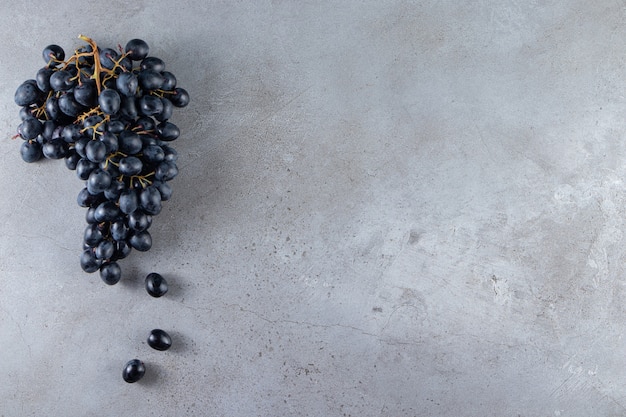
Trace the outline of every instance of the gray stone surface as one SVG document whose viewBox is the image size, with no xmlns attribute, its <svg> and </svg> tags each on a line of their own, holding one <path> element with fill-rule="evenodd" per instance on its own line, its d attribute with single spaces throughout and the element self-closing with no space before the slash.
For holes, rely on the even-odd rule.
<svg viewBox="0 0 626 417">
<path fill-rule="evenodd" d="M 626 416 L 626 291 L 624 107 L 626 9 L 621 1 L 510 0 L 450 1 L 147 1 L 18 2 L 0 12 L 0 129 L 4 136 L 0 157 L 0 416 L 612 416 Z M 74 201 L 83 184 L 59 162 L 24 164 L 19 157 L 19 140 L 11 141 L 18 119 L 12 93 L 20 82 L 33 77 L 42 64 L 40 50 L 52 42 L 74 50 L 81 32 L 108 47 L 141 36 L 192 94 L 192 103 L 173 117 L 184 133 L 178 141 L 180 175 L 172 183 L 174 194 L 152 226 L 154 249 L 122 260 L 123 280 L 112 288 L 80 270 L 78 263 L 85 212 Z M 172 290 L 162 299 L 151 299 L 143 289 L 143 277 L 154 270 L 170 280 Z M 120 378 L 124 363 L 135 356 L 147 362 L 146 379 L 129 386 Z M 151 351 L 144 340 L 155 326 L 171 332 L 175 344 L 170 352 Z"/>
</svg>

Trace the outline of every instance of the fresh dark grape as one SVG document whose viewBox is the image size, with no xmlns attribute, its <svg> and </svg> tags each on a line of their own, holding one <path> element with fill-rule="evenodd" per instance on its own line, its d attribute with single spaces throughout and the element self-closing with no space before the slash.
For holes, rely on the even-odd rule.
<svg viewBox="0 0 626 417">
<path fill-rule="evenodd" d="M 68 71 L 64 70 L 59 70 L 53 72 L 50 77 L 49 82 L 51 88 L 55 91 L 68 91 L 72 89 L 77 83 L 76 79 L 74 78 L 73 74 Z"/>
<path fill-rule="evenodd" d="M 161 147 L 157 145 L 149 145 L 144 148 L 142 152 L 145 159 L 149 162 L 154 163 L 163 161 L 165 158 L 165 153 Z"/>
<path fill-rule="evenodd" d="M 155 119 L 162 122 L 167 120 L 172 117 L 173 113 L 174 107 L 170 100 L 166 98 L 161 98 L 161 101 L 163 105 L 163 110 L 159 113 L 155 115 L 154 114 Z"/>
<path fill-rule="evenodd" d="M 94 163 L 85 158 L 81 158 L 77 163 L 76 168 L 76 172 L 78 177 L 82 180 L 86 180 L 90 177 L 91 172 L 97 168 L 97 164 Z"/>
<path fill-rule="evenodd" d="M 139 196 L 140 198 L 140 206 L 144 212 L 151 215 L 155 215 L 159 214 L 162 208 L 161 199 L 161 195 L 158 189 L 152 186 L 148 186 L 141 191 Z"/>
<path fill-rule="evenodd" d="M 159 190 L 161 197 L 161 201 L 166 201 L 170 199 L 172 194 L 172 189 L 170 185 L 166 182 L 158 181 L 154 181 L 153 186 L 157 188 Z"/>
<path fill-rule="evenodd" d="M 190 101 L 190 97 L 188 93 L 185 89 L 181 88 L 175 88 L 173 94 L 167 96 L 175 107 L 186 107 Z"/>
<path fill-rule="evenodd" d="M 116 90 L 110 89 L 106 89 L 101 92 L 98 98 L 98 101 L 100 108 L 105 114 L 112 115 L 118 112 L 120 108 L 121 103 L 121 99 L 119 94 Z"/>
<path fill-rule="evenodd" d="M 39 135 L 43 133 L 43 126 L 41 122 L 37 119 L 33 117 L 29 117 L 24 120 L 20 124 L 17 129 L 18 134 L 25 140 L 29 140 L 34 139 Z"/>
<path fill-rule="evenodd" d="M 143 252 L 147 251 L 151 248 L 152 244 L 152 239 L 150 234 L 147 230 L 143 230 L 145 231 L 135 233 L 130 237 L 129 242 L 132 247 L 137 250 Z"/>
<path fill-rule="evenodd" d="M 131 252 L 132 248 L 129 243 L 125 240 L 120 240 L 115 243 L 115 252 L 112 259 L 123 259 L 127 257 Z"/>
<path fill-rule="evenodd" d="M 32 163 L 40 160 L 43 156 L 41 145 L 35 141 L 26 141 L 21 144 L 20 150 L 20 154 L 22 158 L 25 162 Z"/>
<path fill-rule="evenodd" d="M 118 218 L 120 214 L 120 210 L 118 206 L 114 202 L 110 201 L 106 201 L 97 206 L 94 216 L 98 222 L 110 222 Z"/>
<path fill-rule="evenodd" d="M 44 67 L 39 70 L 36 75 L 35 79 L 39 90 L 45 93 L 49 92 L 51 89 L 50 78 L 54 71 L 52 69 Z"/>
<path fill-rule="evenodd" d="M 165 121 L 157 125 L 157 132 L 161 140 L 166 141 L 172 141 L 178 138 L 180 131 L 178 127 L 174 124 L 170 122 Z"/>
<path fill-rule="evenodd" d="M 18 87 L 15 93 L 14 97 L 15 103 L 19 106 L 29 106 L 33 104 L 37 101 L 40 96 L 41 92 L 37 86 L 36 81 L 31 80 L 23 83 Z"/>
<path fill-rule="evenodd" d="M 43 59 L 47 66 L 52 67 L 56 66 L 65 59 L 65 53 L 62 47 L 52 44 L 45 47 L 42 53 Z"/>
<path fill-rule="evenodd" d="M 71 170 L 76 170 L 78 162 L 81 158 L 74 150 L 70 150 L 72 151 L 68 151 L 65 157 L 65 163 L 67 168 Z"/>
<path fill-rule="evenodd" d="M 106 145 L 98 140 L 93 140 L 88 142 L 85 148 L 86 152 L 86 156 L 91 162 L 99 163 L 105 160 L 107 155 Z"/>
<path fill-rule="evenodd" d="M 58 106 L 60 111 L 64 114 L 71 117 L 75 117 L 79 115 L 82 111 L 82 107 L 74 98 L 73 92 L 67 92 L 63 94 L 58 98 Z"/>
<path fill-rule="evenodd" d="M 171 91 L 175 89 L 177 81 L 175 75 L 172 73 L 168 71 L 164 71 L 160 74 L 164 77 L 164 82 L 161 88 L 166 91 Z"/>
<path fill-rule="evenodd" d="M 125 72 L 120 74 L 116 80 L 116 88 L 118 92 L 124 96 L 129 97 L 134 97 L 137 91 L 139 84 L 137 76 L 133 73 L 129 72 Z"/>
<path fill-rule="evenodd" d="M 104 192 L 105 197 L 110 200 L 114 201 L 118 199 L 121 193 L 126 187 L 125 182 L 117 180 L 113 180 L 110 186 Z M 110 172 L 110 169 L 106 171 Z M 111 176 L 114 177 L 114 175 Z"/>
<path fill-rule="evenodd" d="M 143 70 L 151 69 L 156 71 L 161 72 L 165 70 L 165 65 L 164 61 L 159 58 L 155 57 L 145 57 L 147 58 L 143 59 L 140 65 L 140 69 Z"/>
<path fill-rule="evenodd" d="M 88 224 L 94 224 L 99 222 L 95 219 L 95 213 L 96 207 L 89 207 L 86 212 L 85 219 Z"/>
<path fill-rule="evenodd" d="M 103 194 L 98 194 L 96 195 L 89 193 L 88 189 L 85 186 L 79 193 L 77 197 L 77 202 L 79 206 L 84 207 L 91 207 L 100 203 L 103 199 Z"/>
<path fill-rule="evenodd" d="M 100 276 L 103 281 L 108 285 L 113 285 L 119 282 L 121 275 L 121 269 L 117 262 L 113 261 L 103 263 L 100 267 Z"/>
<path fill-rule="evenodd" d="M 107 69 L 113 69 L 116 63 L 119 58 L 119 54 L 114 49 L 108 48 L 103 48 L 99 54 L 100 62 L 101 66 Z"/>
<path fill-rule="evenodd" d="M 143 362 L 138 359 L 134 359 L 126 363 L 122 373 L 122 376 L 125 382 L 129 383 L 133 383 L 139 381 L 145 374 L 145 366 Z"/>
<path fill-rule="evenodd" d="M 107 154 L 109 154 L 113 153 L 117 151 L 119 147 L 119 141 L 117 136 L 109 131 L 105 131 L 100 137 L 99 140 L 103 143 L 105 144 Z"/>
<path fill-rule="evenodd" d="M 155 179 L 163 181 L 168 181 L 176 177 L 178 173 L 178 169 L 175 163 L 165 160 L 158 165 L 155 174 Z"/>
<path fill-rule="evenodd" d="M 73 91 L 75 100 L 80 104 L 86 107 L 94 107 L 98 103 L 98 99 L 97 88 L 94 82 L 83 82 L 82 84 L 75 87 Z"/>
<path fill-rule="evenodd" d="M 142 89 L 147 90 L 154 90 L 161 89 L 165 83 L 165 79 L 160 72 L 153 69 L 146 69 L 139 72 L 138 77 L 139 85 Z"/>
<path fill-rule="evenodd" d="M 139 105 L 138 109 L 141 114 L 145 116 L 150 116 L 158 114 L 162 112 L 164 107 L 163 108 L 163 103 L 159 98 L 155 96 L 147 95 L 140 98 L 138 103 Z"/>
<path fill-rule="evenodd" d="M 130 59 L 134 61 L 138 61 L 142 60 L 147 57 L 149 52 L 149 48 L 148 44 L 144 41 L 140 39 L 132 39 L 126 44 L 125 48 L 125 52 L 129 53 Z"/>
<path fill-rule="evenodd" d="M 94 223 L 92 224 L 88 224 L 84 232 L 83 239 L 84 243 L 90 247 L 94 247 L 104 239 L 104 235 L 101 229 L 98 224 Z"/>
<path fill-rule="evenodd" d="M 124 118 L 129 119 L 134 119 L 138 116 L 138 112 L 136 104 L 136 101 L 134 97 L 130 97 L 122 96 L 121 98 L 121 102 L 119 115 Z"/>
<path fill-rule="evenodd" d="M 62 139 L 52 139 L 52 140 L 45 142 L 42 147 L 42 151 L 44 156 L 49 159 L 60 159 L 65 157 L 67 153 L 66 144 Z"/>
<path fill-rule="evenodd" d="M 127 223 L 129 228 L 136 232 L 140 232 L 146 230 L 151 226 L 152 220 L 151 216 L 146 213 L 141 209 L 137 209 L 128 215 Z"/>
<path fill-rule="evenodd" d="M 101 260 L 105 260 L 109 259 L 114 255 L 115 249 L 114 243 L 110 240 L 101 240 L 95 248 L 94 253 L 96 258 Z"/>
<path fill-rule="evenodd" d="M 153 329 L 150 333 L 148 337 L 147 342 L 149 346 L 156 350 L 163 351 L 168 350 L 172 346 L 172 342 L 171 338 L 168 333 L 160 329 Z"/>
<path fill-rule="evenodd" d="M 92 273 L 96 271 L 100 268 L 101 261 L 97 259 L 93 250 L 91 249 L 85 249 L 82 253 L 80 257 L 80 263 L 81 267 L 84 271 L 88 273 Z"/>
<path fill-rule="evenodd" d="M 167 282 L 162 275 L 153 272 L 147 275 L 145 281 L 145 286 L 146 290 L 150 296 L 157 298 L 162 296 L 166 294 L 168 290 L 168 286 Z"/>
<path fill-rule="evenodd" d="M 118 220 L 111 223 L 110 230 L 109 230 L 112 238 L 116 241 L 121 241 L 127 238 L 129 232 L 129 228 L 123 220 Z"/>
<path fill-rule="evenodd" d="M 141 151 L 143 145 L 140 136 L 134 132 L 124 131 L 119 137 L 119 147 L 121 151 L 127 154 L 135 154 Z"/>
<path fill-rule="evenodd" d="M 107 171 L 97 168 L 92 171 L 89 176 L 87 180 L 87 188 L 90 193 L 94 195 L 104 192 L 111 184 L 112 180 L 111 175 Z"/>
<path fill-rule="evenodd" d="M 119 170 L 121 174 L 128 176 L 132 176 L 137 175 L 141 172 L 143 168 L 143 164 L 139 158 L 132 156 L 128 156 L 130 157 L 121 158 L 119 162 Z"/>
<path fill-rule="evenodd" d="M 122 191 L 119 198 L 118 202 L 120 210 L 125 214 L 129 214 L 133 212 L 138 208 L 139 202 L 137 194 L 134 189 L 127 189 Z"/>
</svg>

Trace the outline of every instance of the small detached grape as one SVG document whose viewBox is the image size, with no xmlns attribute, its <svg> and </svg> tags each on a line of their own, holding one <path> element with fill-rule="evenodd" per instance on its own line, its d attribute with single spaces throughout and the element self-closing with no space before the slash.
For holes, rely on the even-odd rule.
<svg viewBox="0 0 626 417">
<path fill-rule="evenodd" d="M 133 383 L 138 381 L 143 378 L 145 374 L 146 368 L 145 370 L 145 365 L 140 359 L 134 359 L 127 362 L 123 370 L 122 376 L 125 382 L 129 383 Z"/>
</svg>

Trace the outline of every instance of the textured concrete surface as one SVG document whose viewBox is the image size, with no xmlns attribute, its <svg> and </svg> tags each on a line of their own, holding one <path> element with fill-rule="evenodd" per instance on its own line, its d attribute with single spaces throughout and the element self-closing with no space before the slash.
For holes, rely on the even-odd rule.
<svg viewBox="0 0 626 417">
<path fill-rule="evenodd" d="M 623 1 L 542 0 L 418 1 L 143 1 L 7 3 L 0 14 L 0 129 L 4 136 L 0 162 L 0 416 L 16 416 L 626 416 L 626 290 L 624 97 L 626 6 Z M 74 201 L 83 184 L 60 163 L 23 164 L 18 154 L 19 143 L 10 140 L 19 121 L 12 92 L 42 65 L 40 50 L 50 42 L 74 49 L 82 32 L 108 47 L 141 36 L 192 94 L 192 103 L 173 117 L 184 133 L 176 142 L 181 173 L 172 183 L 174 194 L 152 226 L 153 250 L 123 260 L 123 281 L 111 288 L 78 266 L 85 212 Z M 154 270 L 170 280 L 171 290 L 163 299 L 151 299 L 143 289 L 143 277 Z M 137 356 L 149 367 L 145 379 L 132 386 L 121 381 L 122 364 Z M 168 352 L 151 351 L 144 339 L 155 326 L 171 332 L 175 346 Z"/>
</svg>

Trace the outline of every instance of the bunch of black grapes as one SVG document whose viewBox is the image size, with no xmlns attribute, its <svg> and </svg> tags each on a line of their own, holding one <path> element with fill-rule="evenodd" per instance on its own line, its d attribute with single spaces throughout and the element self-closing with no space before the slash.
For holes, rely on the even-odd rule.
<svg viewBox="0 0 626 417">
<path fill-rule="evenodd" d="M 169 144 L 179 137 L 179 128 L 169 120 L 175 108 L 185 107 L 190 99 L 187 90 L 177 87 L 175 75 L 165 70 L 165 63 L 160 58 L 149 56 L 149 45 L 141 39 L 131 39 L 124 48 L 101 48 L 91 39 L 81 35 L 84 45 L 67 58 L 59 45 L 49 45 L 42 51 L 45 64 L 36 74 L 35 79 L 27 80 L 18 87 L 14 99 L 20 110 L 20 123 L 15 137 L 23 139 L 20 152 L 25 162 L 34 162 L 42 159 L 64 159 L 66 164 L 86 184 L 76 199 L 79 205 L 87 208 L 83 248 L 79 263 L 83 270 L 90 273 L 98 271 L 105 284 L 114 285 L 121 279 L 121 269 L 117 261 L 128 256 L 132 249 L 145 252 L 153 246 L 149 230 L 154 216 L 161 212 L 162 202 L 171 198 L 172 190 L 168 182 L 178 174 L 177 153 Z"/>
</svg>

